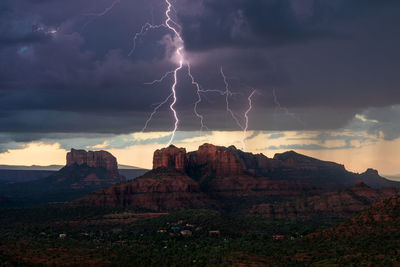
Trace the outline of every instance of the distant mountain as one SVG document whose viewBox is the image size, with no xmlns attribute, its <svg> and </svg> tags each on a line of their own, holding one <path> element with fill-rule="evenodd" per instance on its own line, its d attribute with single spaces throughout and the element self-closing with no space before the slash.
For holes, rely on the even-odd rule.
<svg viewBox="0 0 400 267">
<path fill-rule="evenodd" d="M 21 170 L 40 171 L 57 171 L 64 167 L 63 165 L 51 165 L 45 166 L 33 165 L 29 166 L 17 165 L 0 165 L 0 170 Z M 128 165 L 124 165 L 118 164 L 118 169 L 125 169 L 142 170 L 143 168 L 136 167 Z"/>
<path fill-rule="evenodd" d="M 14 165 L 0 165 L 0 170 L 20 170 L 39 171 L 57 171 L 59 170 L 64 166 L 60 165 L 56 165 L 42 166 L 34 165 L 30 166 Z"/>
<path fill-rule="evenodd" d="M 119 174 L 117 166 L 116 158 L 106 151 L 87 152 L 83 150 L 76 150 L 72 149 L 67 155 L 67 163 L 65 167 L 45 178 L 29 182 L 13 184 L 7 184 L 0 187 L 0 198 L 7 199 L 7 205 L 21 206 L 40 204 L 50 202 L 63 202 L 68 201 L 88 193 L 98 188 L 104 187 L 125 181 L 125 177 Z"/>
<path fill-rule="evenodd" d="M 127 181 L 129 181 L 141 176 L 150 170 L 142 169 L 119 169 L 119 173 L 125 177 Z"/>
<path fill-rule="evenodd" d="M 385 177 L 390 180 L 395 181 L 399 181 L 400 183 L 400 174 L 396 174 L 398 175 L 382 175 Z"/>
<path fill-rule="evenodd" d="M 132 170 L 130 169 L 135 170 L 145 170 L 142 168 L 128 165 L 118 164 L 118 169 L 121 169 Z"/>
</svg>

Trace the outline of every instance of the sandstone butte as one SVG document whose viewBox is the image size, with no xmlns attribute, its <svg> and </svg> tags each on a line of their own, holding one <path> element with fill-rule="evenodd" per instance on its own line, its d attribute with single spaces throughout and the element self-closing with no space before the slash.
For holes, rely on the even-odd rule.
<svg viewBox="0 0 400 267">
<path fill-rule="evenodd" d="M 88 167 L 85 171 L 84 177 L 77 182 L 71 185 L 71 187 L 80 188 L 87 186 L 94 185 L 101 186 L 111 185 L 119 183 L 126 181 L 124 176 L 120 175 L 118 171 L 118 166 L 116 158 L 113 155 L 106 151 L 91 151 L 79 150 L 71 149 L 71 151 L 67 153 L 66 160 L 66 167 L 59 172 L 66 173 L 79 171 L 83 172 L 82 167 Z"/>
</svg>

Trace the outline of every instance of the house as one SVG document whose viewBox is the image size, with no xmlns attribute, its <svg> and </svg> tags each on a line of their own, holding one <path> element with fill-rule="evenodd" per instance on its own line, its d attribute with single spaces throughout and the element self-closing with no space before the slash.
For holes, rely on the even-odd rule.
<svg viewBox="0 0 400 267">
<path fill-rule="evenodd" d="M 283 235 L 274 235 L 271 237 L 275 240 L 281 240 L 285 239 L 285 236 Z"/>
<path fill-rule="evenodd" d="M 176 231 L 180 231 L 181 229 L 181 227 L 175 226 L 174 226 L 170 228 L 172 229 L 171 230 L 175 232 Z"/>
<path fill-rule="evenodd" d="M 180 232 L 182 236 L 192 236 L 192 231 L 188 230 L 183 230 Z"/>
<path fill-rule="evenodd" d="M 59 238 L 61 239 L 65 239 L 67 235 L 65 234 L 59 234 Z"/>
<path fill-rule="evenodd" d="M 218 230 L 211 230 L 213 231 L 209 231 L 209 236 L 219 236 L 220 235 L 220 231 Z"/>
</svg>

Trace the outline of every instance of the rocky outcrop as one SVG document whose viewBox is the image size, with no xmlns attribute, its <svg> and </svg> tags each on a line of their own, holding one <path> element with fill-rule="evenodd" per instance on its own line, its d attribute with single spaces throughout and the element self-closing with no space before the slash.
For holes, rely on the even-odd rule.
<svg viewBox="0 0 400 267">
<path fill-rule="evenodd" d="M 119 174 L 117 160 L 112 154 L 106 151 L 88 151 L 71 149 L 71 151 L 67 153 L 66 159 L 67 159 L 66 167 L 60 170 L 59 172 L 63 171 L 65 177 L 72 176 L 67 173 L 76 173 L 73 175 L 80 175 L 78 169 L 81 169 L 81 179 L 72 184 L 71 187 L 77 189 L 93 185 L 99 187 L 99 186 L 112 185 L 118 183 L 124 182 L 126 181 L 125 177 Z M 83 178 L 82 174 L 85 173 Z"/>
<path fill-rule="evenodd" d="M 162 167 L 171 168 L 181 172 L 186 172 L 190 173 L 192 169 L 201 168 L 202 174 L 221 176 L 226 175 L 228 176 L 233 175 L 243 174 L 243 166 L 231 150 L 224 147 L 215 146 L 210 144 L 201 145 L 198 150 L 187 154 L 185 148 L 178 148 L 172 145 L 166 148 L 154 151 L 153 164 L 153 170 Z"/>
<path fill-rule="evenodd" d="M 194 154 L 190 155 L 190 162 L 195 165 L 203 167 L 203 172 L 208 173 L 212 173 L 218 176 L 227 176 L 238 175 L 243 174 L 243 167 L 236 156 L 228 149 L 224 147 L 215 146 L 210 144 L 201 145 L 195 155 Z"/>
<path fill-rule="evenodd" d="M 186 154 L 186 150 L 183 148 L 178 148 L 172 145 L 167 148 L 162 148 L 164 149 L 157 150 L 154 152 L 153 163 L 153 169 L 156 169 L 161 167 L 172 168 L 179 171 L 184 172 L 185 170 Z"/>
<path fill-rule="evenodd" d="M 149 172 L 143 176 L 127 183 L 96 191 L 93 193 L 75 201 L 74 204 L 127 207 L 135 207 L 143 209 L 158 210 L 170 210 L 194 208 L 201 208 L 212 207 L 212 202 L 208 196 L 202 192 L 198 183 L 184 174 L 175 170 L 168 168 L 161 167 Z"/>
<path fill-rule="evenodd" d="M 154 153 L 153 164 L 153 169 L 164 167 L 175 169 L 188 175 L 196 180 L 205 180 L 211 177 L 234 176 L 246 174 L 252 176 L 256 176 L 267 177 L 274 180 L 281 180 L 294 181 L 311 184 L 328 190 L 343 189 L 355 184 L 357 180 L 362 179 L 366 181 L 369 185 L 375 188 L 394 186 L 399 187 L 399 183 L 393 182 L 383 178 L 375 170 L 369 169 L 364 173 L 358 174 L 347 171 L 343 165 L 332 162 L 319 160 L 314 158 L 299 154 L 293 151 L 277 154 L 272 159 L 262 154 L 257 154 L 247 153 L 237 149 L 233 146 L 227 147 L 216 146 L 211 144 L 203 144 L 195 151 L 187 153 L 184 148 L 177 148 L 173 146 L 159 150 Z"/>
<path fill-rule="evenodd" d="M 234 145 L 227 148 L 232 153 L 233 153 L 241 164 L 245 172 L 255 175 L 261 176 L 265 176 L 272 172 L 274 169 L 278 168 L 281 164 L 278 160 L 271 159 L 266 156 L 262 154 L 256 154 L 244 152 L 237 149 Z"/>
<path fill-rule="evenodd" d="M 116 158 L 110 153 L 106 151 L 90 151 L 70 149 L 72 150 L 66 154 L 67 161 L 66 166 L 70 166 L 75 164 L 79 166 L 84 164 L 89 167 L 96 168 L 103 168 L 117 176 L 118 176 L 118 167 Z"/>
<path fill-rule="evenodd" d="M 343 218 L 347 218 L 364 209 L 376 202 L 399 194 L 399 190 L 394 188 L 387 188 L 379 190 L 375 190 L 367 185 L 362 181 L 359 181 L 356 185 L 344 190 L 329 192 L 293 201 L 273 204 L 263 204 L 255 205 L 251 208 L 250 213 L 252 215 L 258 215 L 266 218 L 275 219 L 308 219 L 319 216 L 329 216 Z"/>
</svg>

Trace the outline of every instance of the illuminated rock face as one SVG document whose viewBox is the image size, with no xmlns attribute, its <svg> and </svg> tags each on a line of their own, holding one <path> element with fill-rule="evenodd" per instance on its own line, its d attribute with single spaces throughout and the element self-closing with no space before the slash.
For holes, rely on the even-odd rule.
<svg viewBox="0 0 400 267">
<path fill-rule="evenodd" d="M 154 151 L 153 164 L 153 170 L 162 167 L 171 168 L 182 172 L 186 172 L 186 170 L 197 166 L 201 166 L 203 172 L 209 173 L 211 172 L 218 176 L 227 175 L 237 175 L 243 173 L 243 168 L 239 160 L 229 149 L 208 144 L 204 144 L 195 152 L 187 154 L 185 148 L 177 148 L 171 145 L 167 148 Z"/>
<path fill-rule="evenodd" d="M 85 178 L 82 182 L 85 183 L 93 182 L 99 184 L 103 184 L 104 182 L 107 184 L 113 184 L 123 182 L 125 181 L 125 178 L 119 174 L 118 170 L 118 166 L 116 158 L 110 153 L 105 151 L 91 151 L 79 150 L 71 149 L 71 151 L 67 153 L 66 157 L 67 161 L 66 167 L 81 166 L 85 165 L 90 168 L 99 169 L 99 168 L 104 169 L 106 173 L 107 181 L 102 181 L 104 180 L 94 174 Z"/>
<path fill-rule="evenodd" d="M 216 176 L 227 176 L 238 175 L 243 174 L 243 167 L 236 156 L 228 149 L 224 147 L 220 147 L 209 144 L 205 144 L 200 146 L 197 152 L 195 164 L 199 166 L 207 166 L 208 171 L 214 171 Z"/>
<path fill-rule="evenodd" d="M 71 151 L 67 153 L 67 167 L 74 164 L 81 165 L 85 164 L 89 167 L 100 168 L 104 168 L 109 171 L 114 172 L 118 172 L 117 160 L 113 155 L 108 152 L 104 151 L 91 151 L 79 150 L 71 149 Z"/>
<path fill-rule="evenodd" d="M 153 163 L 153 169 L 156 169 L 162 167 L 171 168 L 182 172 L 186 171 L 185 170 L 186 150 L 183 148 L 178 148 L 172 145 L 167 148 L 162 148 L 164 149 L 157 150 L 154 152 Z"/>
</svg>

